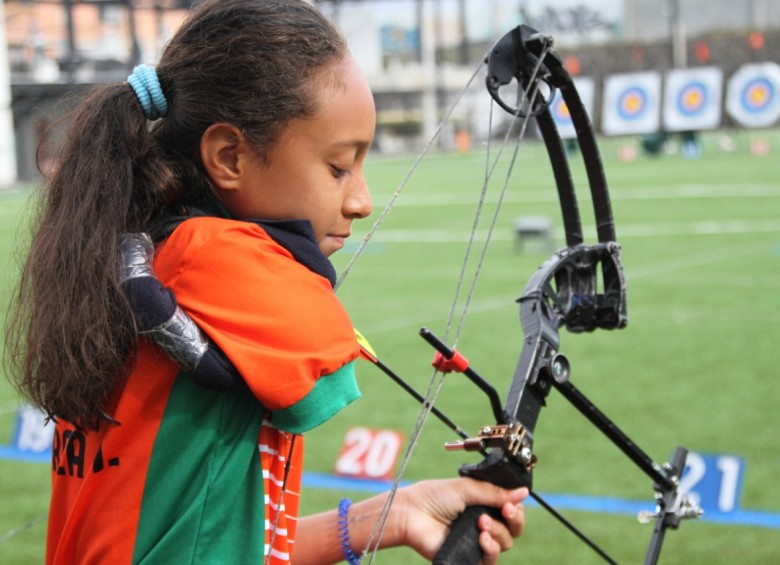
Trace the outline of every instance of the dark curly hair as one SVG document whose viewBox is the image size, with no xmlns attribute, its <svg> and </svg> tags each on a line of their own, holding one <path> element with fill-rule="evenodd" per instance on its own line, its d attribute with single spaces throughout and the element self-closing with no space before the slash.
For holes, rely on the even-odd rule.
<svg viewBox="0 0 780 565">
<path fill-rule="evenodd" d="M 102 85 L 93 89 L 67 120 L 69 126 L 57 154 L 57 167 L 41 189 L 30 245 L 9 313 L 5 336 L 6 366 L 14 384 L 32 404 L 79 427 L 97 428 L 101 420 L 110 420 L 106 406 L 112 392 L 129 374 L 137 341 L 135 319 L 118 281 L 119 241 L 124 232 L 148 231 L 170 204 L 193 199 L 214 190 L 198 156 L 203 131 L 216 122 L 237 125 L 261 156 L 266 155 L 287 122 L 314 113 L 314 94 L 323 81 L 339 81 L 334 69 L 347 53 L 346 42 L 331 21 L 304 0 L 207 0 L 196 9 L 164 49 L 156 70 L 169 107 L 166 117 L 149 124 L 134 93 L 128 83 Z"/>
</svg>

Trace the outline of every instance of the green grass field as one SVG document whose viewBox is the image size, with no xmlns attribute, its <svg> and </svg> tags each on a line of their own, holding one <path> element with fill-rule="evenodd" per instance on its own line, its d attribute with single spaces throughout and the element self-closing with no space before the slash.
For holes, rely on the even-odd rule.
<svg viewBox="0 0 780 565">
<path fill-rule="evenodd" d="M 778 346 L 780 310 L 780 131 L 732 134 L 735 150 L 723 152 L 720 134 L 705 138 L 702 157 L 690 161 L 675 154 L 618 161 L 618 148 L 631 140 L 604 140 L 602 146 L 628 283 L 629 325 L 625 330 L 584 335 L 561 333 L 561 350 L 572 361 L 572 381 L 653 458 L 664 463 L 679 444 L 698 452 L 737 455 L 745 460 L 745 476 L 740 508 L 780 514 L 780 495 L 773 482 L 780 474 Z M 443 334 L 484 173 L 484 152 L 438 154 L 427 157 L 338 292 L 354 319 L 384 362 L 423 391 L 429 382 L 432 351 L 416 334 L 423 325 Z M 548 216 L 556 223 L 558 245 L 563 246 L 560 216 L 549 165 L 542 146 L 528 142 L 521 151 L 458 345 L 476 369 L 504 395 L 516 365 L 522 339 L 516 300 L 532 273 L 551 253 L 534 241 L 517 253 L 513 227 L 517 216 Z M 534 480 L 536 491 L 651 501 L 651 482 L 553 391 L 538 423 L 535 448 L 539 461 Z M 41 563 L 44 550 L 45 524 L 48 490 L 48 465 L 0 460 L 0 564 Z M 347 429 L 356 425 L 398 430 L 409 437 L 419 408 L 414 401 L 375 368 L 365 363 L 358 378 L 365 397 L 307 437 L 307 470 L 331 474 Z M 660 560 L 661 564 L 766 563 L 780 560 L 780 532 L 776 529 L 702 522 L 685 522 L 679 531 L 669 531 Z M 598 563 L 602 561 L 538 507 L 530 507 L 526 532 L 503 563 Z M 641 563 L 652 530 L 629 515 L 565 511 L 566 515 L 621 563 Z M 467 455 L 444 452 L 442 443 L 456 438 L 433 419 L 428 422 L 403 480 L 453 476 Z M 439 397 L 440 407 L 468 431 L 491 422 L 489 404 L 473 385 L 450 375 Z M 14 277 L 13 240 L 30 191 L 0 191 L 0 293 L 6 295 Z M 378 213 L 403 178 L 413 159 L 374 157 L 367 171 Z M 18 399 L 4 378 L 0 383 L 0 444 L 9 442 Z M 303 493 L 304 513 L 334 507 L 343 495 L 358 499 L 365 493 L 310 489 Z M 504 174 L 505 158 L 498 168 L 478 234 L 483 238 Z M 380 563 L 423 563 L 405 550 L 395 550 L 379 555 Z M 589 241 L 596 239 L 587 192 L 581 189 L 581 209 Z M 747 149 L 752 138 L 767 138 L 773 149 L 767 157 L 753 157 Z M 350 253 L 335 255 L 336 268 L 344 269 Z M 356 243 L 370 226 L 370 219 L 352 236 Z M 585 187 L 575 158 L 575 178 Z"/>
</svg>

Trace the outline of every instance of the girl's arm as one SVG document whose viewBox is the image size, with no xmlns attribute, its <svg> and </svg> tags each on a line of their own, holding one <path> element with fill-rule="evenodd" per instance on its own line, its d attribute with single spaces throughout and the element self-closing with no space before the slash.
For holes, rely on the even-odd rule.
<svg viewBox="0 0 780 565">
<path fill-rule="evenodd" d="M 485 556 L 483 563 L 489 565 L 497 562 L 499 554 L 512 546 L 513 540 L 521 534 L 525 523 L 524 511 L 520 503 L 529 494 L 526 488 L 509 491 L 484 482 L 462 478 L 456 479 L 421 482 L 399 490 L 391 509 L 389 518 L 381 539 L 381 547 L 409 546 L 427 559 L 432 559 L 442 544 L 449 530 L 450 525 L 467 506 L 483 505 L 501 508 L 505 524 L 483 515 L 479 521 L 481 547 Z M 344 561 L 338 514 L 336 510 L 301 518 L 298 526 L 293 560 L 293 564 L 330 564 Z M 351 550 L 359 556 L 367 544 L 388 495 L 383 494 L 352 505 L 348 513 L 348 534 Z"/>
</svg>

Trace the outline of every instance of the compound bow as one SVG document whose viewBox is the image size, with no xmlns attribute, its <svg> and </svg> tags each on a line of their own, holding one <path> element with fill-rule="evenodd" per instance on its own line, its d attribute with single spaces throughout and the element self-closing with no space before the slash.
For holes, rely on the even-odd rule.
<svg viewBox="0 0 780 565">
<path fill-rule="evenodd" d="M 656 520 L 644 563 L 656 564 L 667 528 L 676 529 L 683 518 L 699 517 L 702 512 L 678 488 L 688 452 L 684 447 L 678 447 L 671 461 L 662 466 L 656 463 L 569 381 L 570 367 L 567 358 L 559 352 L 559 328 L 577 333 L 603 329 L 619 329 L 627 326 L 626 287 L 605 175 L 592 126 L 573 81 L 556 52 L 552 48 L 552 39 L 523 24 L 503 36 L 486 55 L 488 92 L 499 106 L 514 116 L 524 118 L 523 131 L 529 118 L 534 117 L 548 152 L 557 185 L 567 246 L 551 257 L 534 273 L 519 299 L 521 325 L 525 336 L 522 351 L 509 392 L 502 406 L 496 390 L 469 366 L 468 360 L 425 328 L 420 333 L 437 351 L 433 366 L 443 373 L 462 372 L 490 398 L 495 424 L 484 426 L 476 437 L 470 437 L 432 405 L 436 396 L 419 394 L 369 352 L 365 355 L 416 397 L 424 407 L 464 438 L 459 442 L 447 444 L 446 449 L 478 451 L 485 456 L 479 464 L 461 466 L 460 474 L 509 488 L 532 487 L 532 472 L 537 460 L 532 450 L 537 419 L 551 389 L 555 388 L 644 472 L 653 482 L 657 511 L 643 515 L 644 521 Z M 595 214 L 598 243 L 585 245 L 576 196 L 564 145 L 549 109 L 555 90 L 559 90 L 569 112 L 586 169 Z M 442 564 L 477 564 L 481 558 L 476 520 L 484 512 L 500 518 L 495 508 L 470 507 L 459 517 L 433 563 Z M 532 496 L 610 564 L 615 561 L 533 492 Z M 502 99 L 501 89 L 515 80 L 518 84 L 517 104 Z"/>
</svg>

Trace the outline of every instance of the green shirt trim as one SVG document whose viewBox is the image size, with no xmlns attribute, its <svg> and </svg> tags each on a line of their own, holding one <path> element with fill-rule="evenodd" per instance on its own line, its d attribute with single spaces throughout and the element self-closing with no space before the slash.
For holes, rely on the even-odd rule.
<svg viewBox="0 0 780 565">
<path fill-rule="evenodd" d="M 273 413 L 271 420 L 275 427 L 291 433 L 298 434 L 308 431 L 324 423 L 353 401 L 361 396 L 356 380 L 354 360 L 333 373 L 320 377 L 312 390 L 302 399 L 290 407 Z"/>
</svg>

